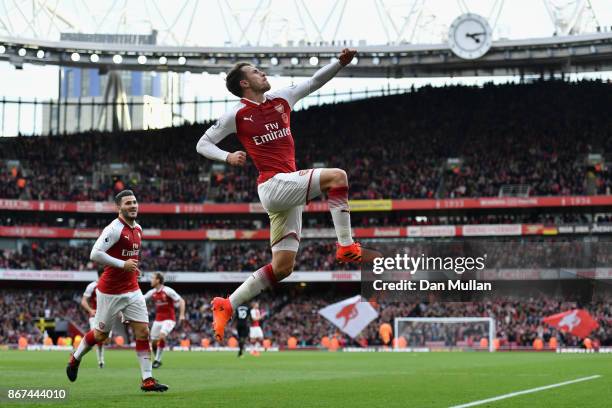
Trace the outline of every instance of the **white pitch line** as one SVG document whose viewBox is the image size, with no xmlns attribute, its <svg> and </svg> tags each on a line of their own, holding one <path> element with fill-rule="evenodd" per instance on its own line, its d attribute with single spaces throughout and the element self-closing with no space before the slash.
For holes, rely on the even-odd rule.
<svg viewBox="0 0 612 408">
<path fill-rule="evenodd" d="M 596 379 L 601 377 L 601 375 L 592 375 L 594 376 L 585 377 L 576 379 L 554 384 L 539 387 L 521 391 L 505 394 L 487 399 L 470 402 L 465 404 L 457 405 L 448 408 L 465 408 L 479 405 L 487 403 L 505 399 L 510 398 L 521 395 L 532 393 L 563 386 L 585 381 Z"/>
</svg>

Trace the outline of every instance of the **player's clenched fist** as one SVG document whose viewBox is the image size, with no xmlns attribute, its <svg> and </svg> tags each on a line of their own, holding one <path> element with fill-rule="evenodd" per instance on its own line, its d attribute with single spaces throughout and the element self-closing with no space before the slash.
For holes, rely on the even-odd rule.
<svg viewBox="0 0 612 408">
<path fill-rule="evenodd" d="M 356 54 L 358 52 L 354 49 L 350 49 L 346 48 L 341 51 L 341 52 L 338 58 L 341 65 L 344 66 L 348 65 L 352 60 Z"/>
<path fill-rule="evenodd" d="M 137 270 L 138 262 L 138 260 L 134 259 L 129 259 L 125 261 L 123 269 L 127 272 L 133 272 Z"/>
<path fill-rule="evenodd" d="M 243 151 L 237 151 L 233 153 L 229 153 L 227 157 L 227 161 L 230 165 L 237 166 L 244 166 L 244 165 L 246 161 L 246 153 Z"/>
</svg>

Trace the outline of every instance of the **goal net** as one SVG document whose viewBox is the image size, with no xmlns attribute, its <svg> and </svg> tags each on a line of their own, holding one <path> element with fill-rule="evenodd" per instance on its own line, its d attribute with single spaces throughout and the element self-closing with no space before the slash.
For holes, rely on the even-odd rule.
<svg viewBox="0 0 612 408">
<path fill-rule="evenodd" d="M 477 317 L 429 317 L 425 318 L 413 317 L 400 317 L 394 319 L 394 330 L 395 340 L 393 344 L 395 349 L 410 348 L 425 348 L 431 350 L 482 350 L 495 351 L 494 343 L 495 333 L 495 322 L 493 318 Z"/>
</svg>

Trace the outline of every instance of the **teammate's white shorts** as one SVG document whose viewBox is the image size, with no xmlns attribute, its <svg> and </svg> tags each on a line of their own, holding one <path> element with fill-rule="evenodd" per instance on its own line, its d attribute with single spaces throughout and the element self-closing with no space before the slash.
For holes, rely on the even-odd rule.
<svg viewBox="0 0 612 408">
<path fill-rule="evenodd" d="M 96 289 L 97 299 L 97 305 L 94 326 L 97 330 L 104 332 L 109 332 L 112 328 L 114 320 L 121 311 L 125 321 L 134 322 L 138 322 L 149 323 L 148 313 L 144 296 L 140 290 L 135 291 L 122 294 L 105 294 Z"/>
<path fill-rule="evenodd" d="M 263 333 L 261 326 L 251 326 L 249 332 L 249 338 L 252 339 L 262 339 L 264 338 Z"/>
<path fill-rule="evenodd" d="M 304 205 L 321 194 L 320 183 L 320 177 L 322 169 L 311 169 L 287 173 L 279 173 L 258 186 L 258 193 L 260 200 L 270 219 L 270 240 L 272 251 L 288 250 L 297 252 L 301 235 L 302 221 L 302 213 Z"/>
<path fill-rule="evenodd" d="M 166 336 L 172 331 L 175 326 L 176 322 L 173 320 L 156 321 L 153 322 L 150 334 L 150 338 L 153 340 L 159 339 L 161 332 Z"/>
</svg>

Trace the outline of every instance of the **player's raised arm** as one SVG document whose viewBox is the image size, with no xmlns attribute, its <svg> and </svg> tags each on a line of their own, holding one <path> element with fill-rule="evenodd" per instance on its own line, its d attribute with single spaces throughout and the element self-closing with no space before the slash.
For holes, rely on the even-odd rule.
<svg viewBox="0 0 612 408">
<path fill-rule="evenodd" d="M 296 102 L 319 89 L 333 78 L 345 66 L 350 63 L 353 58 L 356 54 L 356 50 L 346 48 L 341 51 L 338 57 L 338 60 L 325 66 L 320 69 L 309 79 L 299 84 L 275 91 L 270 93 L 270 95 L 279 96 L 286 100 L 292 108 Z"/>
<path fill-rule="evenodd" d="M 111 225 L 104 229 L 102 233 L 93 246 L 90 256 L 91 260 L 100 264 L 116 268 L 123 269 L 128 272 L 132 272 L 137 269 L 138 260 L 132 259 L 125 261 L 111 256 L 106 252 L 120 239 L 121 231 Z"/>
<path fill-rule="evenodd" d="M 196 148 L 197 152 L 207 158 L 213 160 L 225 162 L 235 166 L 241 166 L 245 164 L 246 160 L 246 153 L 242 151 L 231 153 L 223 150 L 216 146 L 221 141 L 229 135 L 236 132 L 235 115 L 233 112 L 228 112 L 221 117 L 215 124 L 208 129 L 198 142 Z"/>
</svg>

